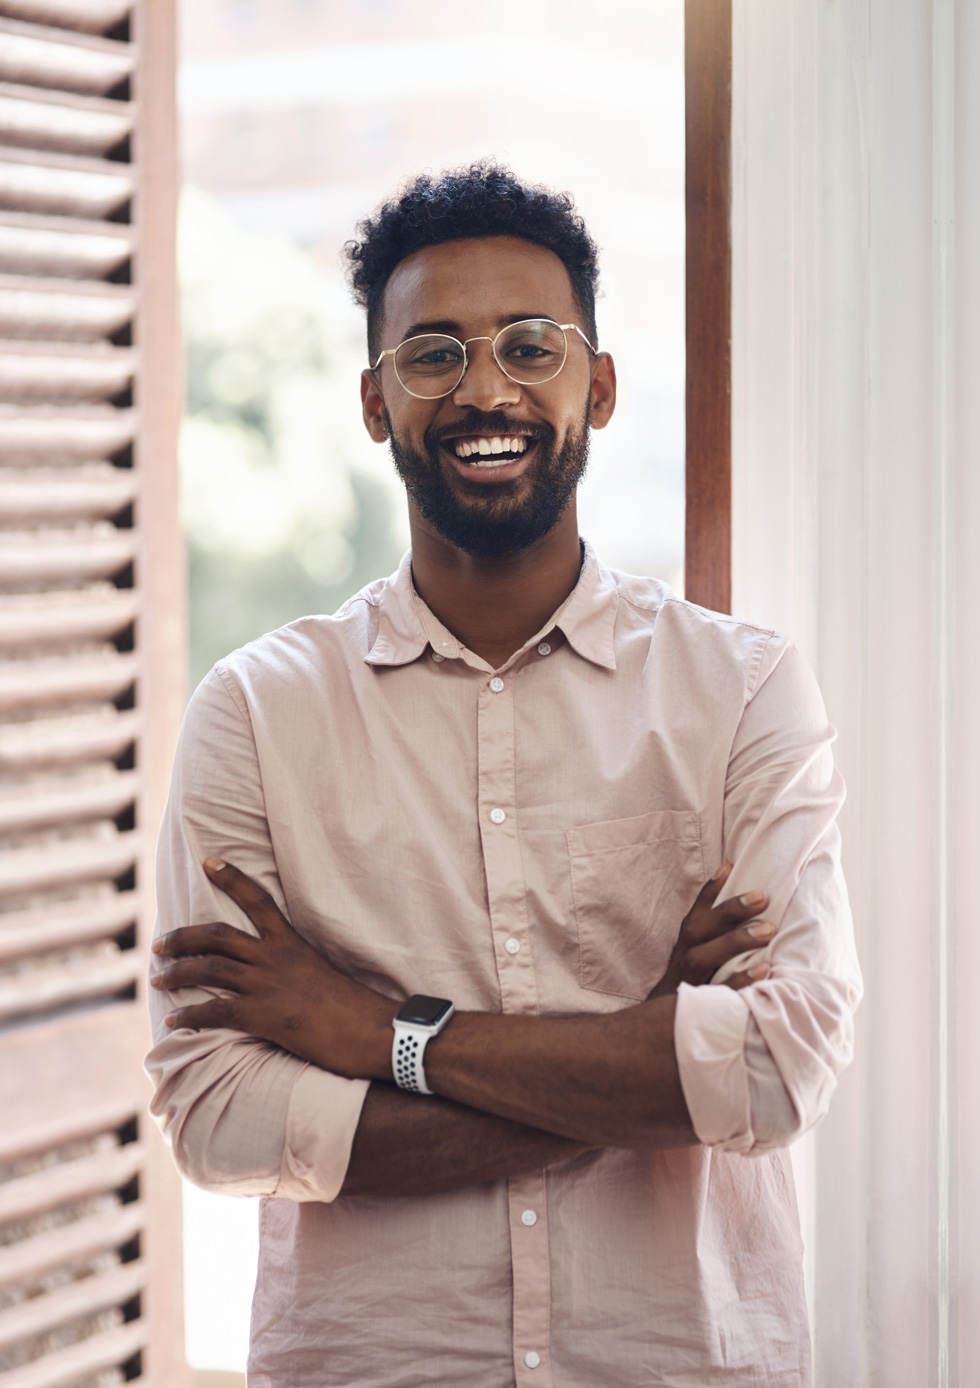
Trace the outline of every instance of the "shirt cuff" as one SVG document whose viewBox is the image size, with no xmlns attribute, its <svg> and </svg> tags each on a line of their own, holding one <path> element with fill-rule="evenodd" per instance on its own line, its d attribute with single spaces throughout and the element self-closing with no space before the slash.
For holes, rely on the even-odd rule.
<svg viewBox="0 0 980 1388">
<path fill-rule="evenodd" d="M 745 1049 L 749 1009 L 738 993 L 723 985 L 690 986 L 682 983 L 678 990 L 674 1033 L 675 1049 L 682 1088 L 696 1136 L 706 1146 L 747 1154 L 754 1144 Z"/>
<path fill-rule="evenodd" d="M 349 1080 L 308 1064 L 292 1086 L 287 1116 L 285 1150 L 274 1197 L 302 1201 L 330 1202 L 338 1195 L 347 1171 L 352 1144 L 369 1084 L 367 1080 Z"/>
</svg>

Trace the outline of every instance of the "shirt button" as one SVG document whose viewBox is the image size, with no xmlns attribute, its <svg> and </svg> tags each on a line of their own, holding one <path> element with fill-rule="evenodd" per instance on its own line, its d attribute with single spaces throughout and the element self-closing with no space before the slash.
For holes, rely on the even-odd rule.
<svg viewBox="0 0 980 1388">
<path fill-rule="evenodd" d="M 440 663 L 445 660 L 445 656 L 438 652 L 432 652 L 432 658 L 434 662 Z"/>
<path fill-rule="evenodd" d="M 539 1354 L 533 1350 L 527 1352 L 524 1357 L 524 1362 L 527 1367 L 532 1369 L 538 1367 L 541 1361 Z"/>
<path fill-rule="evenodd" d="M 537 645 L 537 652 L 542 656 L 546 656 L 550 654 L 552 649 L 551 645 L 547 641 L 543 641 Z"/>
<path fill-rule="evenodd" d="M 536 1212 L 530 1209 L 528 1209 L 522 1212 L 521 1219 L 522 1223 L 528 1227 L 532 1227 L 537 1221 L 537 1217 Z"/>
<path fill-rule="evenodd" d="M 493 677 L 489 683 L 489 689 L 495 693 L 501 692 L 504 688 L 504 681 L 499 677 Z"/>
<path fill-rule="evenodd" d="M 490 812 L 489 818 L 493 823 L 498 825 L 503 823 L 506 818 L 506 814 L 504 810 L 500 808 L 493 808 Z"/>
<path fill-rule="evenodd" d="M 521 946 L 519 941 L 515 938 L 511 937 L 506 940 L 504 946 L 505 949 L 508 954 L 515 955 L 520 951 Z"/>
</svg>

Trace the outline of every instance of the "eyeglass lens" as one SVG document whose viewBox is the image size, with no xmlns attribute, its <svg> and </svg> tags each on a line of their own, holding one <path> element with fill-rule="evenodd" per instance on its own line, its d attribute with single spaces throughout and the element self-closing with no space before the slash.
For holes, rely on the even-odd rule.
<svg viewBox="0 0 980 1388">
<path fill-rule="evenodd" d="M 541 384 L 555 377 L 564 365 L 567 349 L 564 331 L 555 323 L 545 320 L 529 320 L 506 327 L 493 341 L 493 353 L 500 368 L 510 379 L 522 384 Z M 463 347 L 455 338 L 439 334 L 427 334 L 411 338 L 401 343 L 394 355 L 394 365 L 399 381 L 410 393 L 423 398 L 437 398 L 450 393 L 462 379 L 466 364 Z"/>
</svg>

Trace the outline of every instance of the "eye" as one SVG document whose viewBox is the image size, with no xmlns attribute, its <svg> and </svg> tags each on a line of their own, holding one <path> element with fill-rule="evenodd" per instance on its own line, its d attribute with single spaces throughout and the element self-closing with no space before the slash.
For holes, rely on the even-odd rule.
<svg viewBox="0 0 980 1388">
<path fill-rule="evenodd" d="M 498 358 L 509 369 L 520 373 L 518 379 L 532 380 L 553 375 L 559 370 L 563 362 L 566 349 L 564 335 L 558 325 L 547 320 L 533 320 L 515 325 L 503 333 L 497 345 Z"/>
<path fill-rule="evenodd" d="M 544 360 L 554 355 L 553 350 L 534 342 L 523 342 L 508 347 L 505 352 L 508 359 L 525 361 Z"/>
<path fill-rule="evenodd" d="M 416 353 L 410 359 L 412 365 L 421 366 L 431 366 L 458 363 L 461 359 L 459 352 L 447 347 L 439 347 Z"/>
</svg>

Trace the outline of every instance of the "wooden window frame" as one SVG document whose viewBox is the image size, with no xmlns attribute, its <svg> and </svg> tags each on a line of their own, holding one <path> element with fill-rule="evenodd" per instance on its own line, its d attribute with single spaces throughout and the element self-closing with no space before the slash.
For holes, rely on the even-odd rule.
<svg viewBox="0 0 980 1388">
<path fill-rule="evenodd" d="M 732 73 L 732 0 L 685 0 L 686 428 L 685 505 L 685 597 L 703 606 L 726 613 L 731 611 L 732 497 L 731 440 L 731 239 L 730 222 Z"/>
</svg>

